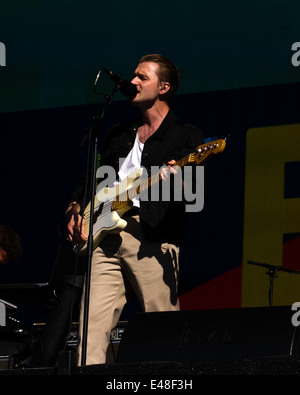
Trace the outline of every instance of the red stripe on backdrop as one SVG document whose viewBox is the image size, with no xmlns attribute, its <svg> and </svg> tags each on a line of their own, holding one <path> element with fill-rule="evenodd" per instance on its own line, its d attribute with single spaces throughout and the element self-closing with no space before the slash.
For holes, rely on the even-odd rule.
<svg viewBox="0 0 300 395">
<path fill-rule="evenodd" d="M 283 255 L 282 264 L 284 268 L 292 270 L 300 271 L 300 236 L 297 237 L 283 244 Z"/>
<path fill-rule="evenodd" d="M 241 307 L 242 274 L 242 265 L 232 270 L 186 293 L 179 296 L 181 310 L 209 309 L 226 308 L 237 308 Z"/>
</svg>

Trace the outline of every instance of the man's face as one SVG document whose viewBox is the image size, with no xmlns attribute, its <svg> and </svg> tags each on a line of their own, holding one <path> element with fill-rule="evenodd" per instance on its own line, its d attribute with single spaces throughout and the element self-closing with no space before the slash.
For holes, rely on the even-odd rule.
<svg viewBox="0 0 300 395">
<path fill-rule="evenodd" d="M 161 89 L 161 84 L 157 74 L 158 65 L 153 62 L 144 62 L 139 64 L 135 71 L 134 76 L 131 82 L 136 86 L 138 92 L 136 96 L 132 101 L 132 103 L 142 108 L 146 107 L 150 107 L 158 100 Z"/>
</svg>

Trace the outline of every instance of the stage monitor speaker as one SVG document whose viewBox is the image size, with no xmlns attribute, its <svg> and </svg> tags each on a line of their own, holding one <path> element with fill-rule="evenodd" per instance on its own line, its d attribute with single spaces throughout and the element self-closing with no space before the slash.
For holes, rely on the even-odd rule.
<svg viewBox="0 0 300 395">
<path fill-rule="evenodd" d="M 298 327 L 293 326 L 291 320 L 292 314 L 291 307 L 280 306 L 278 307 L 269 307 L 226 309 L 188 311 L 170 312 L 140 313 L 131 317 L 123 334 L 119 347 L 117 359 L 118 363 L 160 361 L 189 361 L 236 360 L 277 356 L 299 355 L 299 332 Z"/>
<path fill-rule="evenodd" d="M 5 370 L 12 369 L 13 365 L 13 360 L 12 356 L 8 355 L 1 355 L 0 353 L 0 370 Z"/>
<path fill-rule="evenodd" d="M 109 344 L 108 347 L 106 357 L 106 363 L 111 364 L 116 362 L 116 360 L 118 353 L 119 346 L 126 327 L 127 325 L 127 321 L 119 321 L 116 327 L 111 331 Z"/>
</svg>

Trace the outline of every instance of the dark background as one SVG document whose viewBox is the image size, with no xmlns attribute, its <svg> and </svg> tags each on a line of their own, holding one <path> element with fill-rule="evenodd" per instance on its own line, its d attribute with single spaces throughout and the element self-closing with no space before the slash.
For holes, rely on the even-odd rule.
<svg viewBox="0 0 300 395">
<path fill-rule="evenodd" d="M 242 266 L 246 132 L 248 128 L 299 123 L 299 91 L 300 69 L 291 64 L 291 45 L 298 40 L 297 18 L 299 5 L 296 1 L 239 2 L 229 1 L 181 1 L 151 2 L 145 7 L 137 2 L 66 1 L 35 1 L 1 5 L 0 41 L 6 45 L 6 66 L 0 68 L 0 106 L 1 209 L 0 221 L 20 234 L 23 250 L 21 261 L 0 266 L 0 284 L 48 282 L 51 277 L 60 242 L 58 228 L 63 219 L 65 209 L 77 181 L 86 170 L 87 144 L 80 148 L 79 144 L 94 116 L 98 114 L 102 106 L 102 95 L 93 94 L 93 83 L 99 69 L 104 65 L 129 80 L 140 57 L 146 53 L 157 52 L 170 57 L 178 66 L 182 76 L 182 85 L 171 107 L 179 117 L 202 128 L 208 138 L 230 133 L 225 152 L 208 162 L 204 210 L 190 215 L 181 255 L 180 295 L 184 294 Z M 136 115 L 136 110 L 118 93 L 107 110 L 101 126 L 101 139 L 116 122 Z M 235 290 L 234 305 L 241 306 L 240 283 L 228 284 L 227 298 Z M 113 86 L 103 78 L 99 87 L 109 91 Z M 195 301 L 196 308 L 203 308 L 202 301 Z"/>
</svg>

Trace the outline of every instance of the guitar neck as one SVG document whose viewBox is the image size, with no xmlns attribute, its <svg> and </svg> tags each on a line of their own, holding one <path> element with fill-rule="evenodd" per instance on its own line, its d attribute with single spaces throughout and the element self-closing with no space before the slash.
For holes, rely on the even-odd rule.
<svg viewBox="0 0 300 395">
<path fill-rule="evenodd" d="M 205 162 L 211 154 L 217 154 L 223 151 L 225 147 L 226 143 L 224 139 L 219 139 L 202 145 L 197 147 L 196 151 L 192 153 L 177 161 L 173 166 L 180 167 L 181 168 L 185 166 L 189 163 L 196 162 L 197 166 L 198 165 Z M 133 186 L 129 188 L 120 194 L 116 196 L 116 198 L 112 204 L 112 209 L 116 210 L 124 205 L 141 193 L 145 191 L 155 184 L 161 180 L 161 173 L 159 172 L 145 180 L 139 180 L 138 186 Z"/>
<path fill-rule="evenodd" d="M 116 210 L 125 204 L 123 203 L 133 200 L 136 196 L 150 188 L 157 183 L 162 179 L 160 171 L 145 180 L 141 180 L 137 187 L 135 186 L 131 187 L 127 190 L 117 195 L 115 199 L 112 204 L 112 210 Z M 179 160 L 173 165 L 181 168 L 185 166 L 189 161 L 190 155 L 189 155 Z"/>
</svg>

